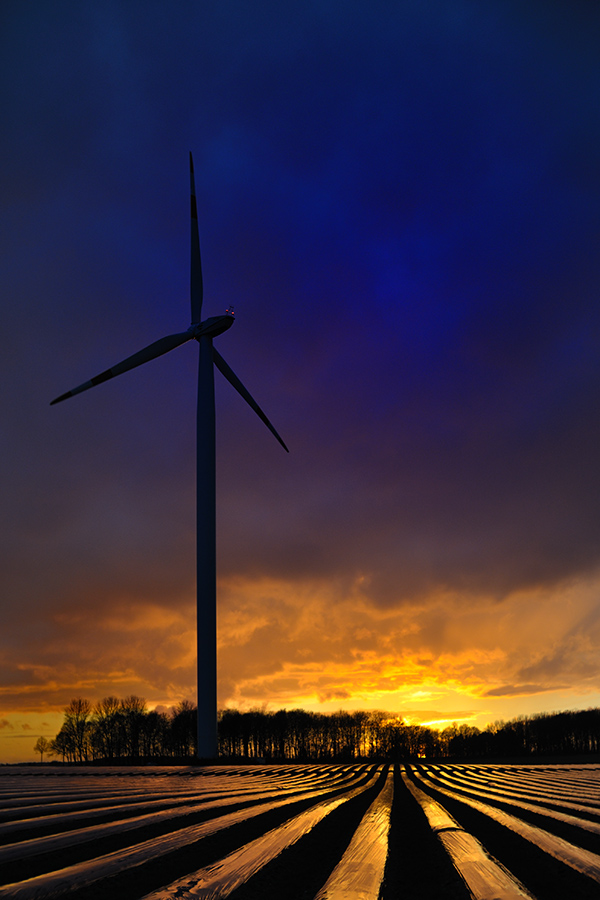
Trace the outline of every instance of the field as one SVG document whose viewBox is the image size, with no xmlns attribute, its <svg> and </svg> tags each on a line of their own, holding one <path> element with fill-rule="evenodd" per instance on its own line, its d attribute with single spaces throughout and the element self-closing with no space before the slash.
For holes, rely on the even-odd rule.
<svg viewBox="0 0 600 900">
<path fill-rule="evenodd" d="M 453 900 L 536 897 L 540 900 L 596 898 L 600 897 L 600 765 L 470 765 L 422 763 L 392 766 L 386 764 L 96 768 L 41 766 L 0 768 L 0 898 L 153 898 L 259 898 L 363 900 L 396 898 Z"/>
</svg>

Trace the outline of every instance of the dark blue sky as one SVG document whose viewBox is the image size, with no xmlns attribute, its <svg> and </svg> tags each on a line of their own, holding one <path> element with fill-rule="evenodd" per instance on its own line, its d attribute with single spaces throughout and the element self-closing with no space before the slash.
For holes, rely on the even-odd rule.
<svg viewBox="0 0 600 900">
<path fill-rule="evenodd" d="M 495 717 L 486 697 L 522 695 L 534 710 L 547 704 L 586 705 L 600 697 L 596 592 L 600 542 L 599 406 L 600 165 L 600 11 L 592 4 L 458 0 L 422 2 L 105 2 L 9 3 L 0 11 L 2 239 L 5 353 L 2 358 L 3 610 L 0 650 L 0 714 L 65 705 L 72 695 L 134 692 L 164 704 L 192 692 L 195 347 L 190 345 L 55 409 L 49 400 L 166 333 L 183 330 L 189 322 L 188 150 L 195 156 L 207 316 L 235 305 L 236 325 L 218 341 L 219 350 L 266 411 L 292 451 L 288 457 L 226 383 L 217 386 L 222 703 L 354 702 L 404 710 L 406 684 L 420 685 L 410 660 L 424 660 L 441 693 L 424 703 L 422 714 L 440 712 L 447 683 L 468 691 L 450 712 Z M 480 624 L 464 619 L 459 647 L 447 628 L 468 611 L 482 615 Z"/>
</svg>

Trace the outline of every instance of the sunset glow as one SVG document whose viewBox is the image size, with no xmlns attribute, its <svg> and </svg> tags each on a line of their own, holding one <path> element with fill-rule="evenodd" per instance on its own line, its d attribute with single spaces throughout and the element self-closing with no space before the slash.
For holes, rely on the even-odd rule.
<svg viewBox="0 0 600 900">
<path fill-rule="evenodd" d="M 2 32 L 4 301 L 1 456 L 3 483 L 0 651 L 0 762 L 33 760 L 36 737 L 54 737 L 70 699 L 136 695 L 162 710 L 195 696 L 195 423 L 197 348 L 194 342 L 52 408 L 50 400 L 162 336 L 178 331 L 189 312 L 189 150 L 194 153 L 206 317 L 236 306 L 235 326 L 214 341 L 291 450 L 288 456 L 217 371 L 218 702 L 222 708 L 376 709 L 435 728 L 600 705 L 599 335 L 600 235 L 598 10 L 591 4 L 520 7 L 505 0 L 386 4 L 312 4 L 298 9 L 270 0 L 254 5 L 235 0 L 226 4 L 184 4 L 186 14 L 152 3 L 146 12 L 117 3 L 29 11 L 9 2 Z"/>
<path fill-rule="evenodd" d="M 594 656 L 600 643 L 600 626 L 594 625 L 598 580 L 561 586 L 550 592 L 542 590 L 522 592 L 498 602 L 437 595 L 382 610 L 362 596 L 345 597 L 326 584 L 292 585 L 270 579 L 248 582 L 230 578 L 221 584 L 222 606 L 219 627 L 219 705 L 224 708 L 301 708 L 328 713 L 342 709 L 383 709 L 409 723 L 442 729 L 455 722 L 484 727 L 492 721 L 548 710 L 591 707 L 600 703 Z M 99 612 L 85 628 L 79 616 L 58 615 L 55 639 L 35 665 L 17 664 L 21 685 L 2 688 L 3 718 L 0 724 L 0 740 L 5 761 L 22 757 L 31 734 L 55 734 L 60 726 L 65 697 L 84 696 L 94 701 L 110 693 L 143 695 L 151 706 L 168 707 L 194 695 L 195 662 L 192 602 L 177 612 L 156 606 L 134 607 L 130 618 L 120 605 Z M 60 667 L 53 661 L 58 650 L 65 663 Z"/>
</svg>

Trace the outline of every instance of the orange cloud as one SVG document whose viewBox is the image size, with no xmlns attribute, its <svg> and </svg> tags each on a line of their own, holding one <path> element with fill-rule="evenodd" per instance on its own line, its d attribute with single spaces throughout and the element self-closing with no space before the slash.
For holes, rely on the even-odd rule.
<svg viewBox="0 0 600 900">
<path fill-rule="evenodd" d="M 297 581 L 261 577 L 221 579 L 219 590 L 219 704 L 225 706 L 303 707 L 326 711 L 358 708 L 385 709 L 414 721 L 442 724 L 456 720 L 482 725 L 499 718 L 550 709 L 592 705 L 600 694 L 597 660 L 600 647 L 600 617 L 596 609 L 600 576 L 556 586 L 552 591 L 540 588 L 511 594 L 502 600 L 439 591 L 425 598 L 386 607 L 369 602 L 367 576 L 350 582 L 311 579 Z M 94 701 L 109 694 L 144 696 L 150 705 L 168 706 L 195 695 L 195 610 L 193 600 L 181 596 L 177 602 L 131 602 L 122 596 L 86 612 L 64 605 L 51 618 L 52 631 L 46 640 L 30 641 L 26 658 L 4 654 L 1 663 L 0 712 L 6 735 L 12 727 L 12 715 L 47 711 L 58 714 L 73 696 L 82 695 Z"/>
<path fill-rule="evenodd" d="M 431 699 L 432 691 L 439 696 L 458 696 L 489 706 L 493 697 L 563 692 L 567 683 L 573 693 L 600 690 L 600 680 L 593 656 L 600 644 L 600 628 L 592 628 L 599 579 L 592 578 L 585 582 L 560 585 L 553 590 L 537 589 L 510 595 L 502 601 L 438 593 L 424 600 L 386 609 L 371 606 L 359 589 L 344 595 L 334 584 L 313 582 L 299 586 L 274 581 L 230 582 L 224 585 L 220 627 L 220 682 L 222 703 L 237 705 L 268 702 L 272 705 L 358 704 L 394 709 L 419 702 L 419 689 L 423 703 Z M 535 667 L 543 678 L 524 680 Z M 517 676 L 522 676 L 523 690 L 518 690 Z"/>
</svg>

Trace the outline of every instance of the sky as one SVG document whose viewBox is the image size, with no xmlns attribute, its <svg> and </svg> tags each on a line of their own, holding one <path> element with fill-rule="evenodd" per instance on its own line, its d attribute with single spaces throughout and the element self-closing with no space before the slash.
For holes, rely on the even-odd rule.
<svg viewBox="0 0 600 900">
<path fill-rule="evenodd" d="M 235 306 L 236 322 L 214 344 L 266 412 L 290 449 L 289 456 L 217 371 L 218 640 L 220 708 L 386 709 L 412 723 L 477 725 L 539 712 L 600 706 L 600 369 L 599 362 L 600 286 L 600 9 L 580 0 L 388 0 L 286 3 L 271 0 L 6 2 L 0 11 L 2 355 L 1 402 L 0 763 L 31 759 L 38 735 L 55 736 L 70 698 L 138 695 L 162 709 L 195 696 L 195 414 L 197 347 L 194 342 L 55 407 L 49 401 L 160 337 L 189 327 L 189 150 L 194 154 L 204 278 L 204 316 Z"/>
</svg>

